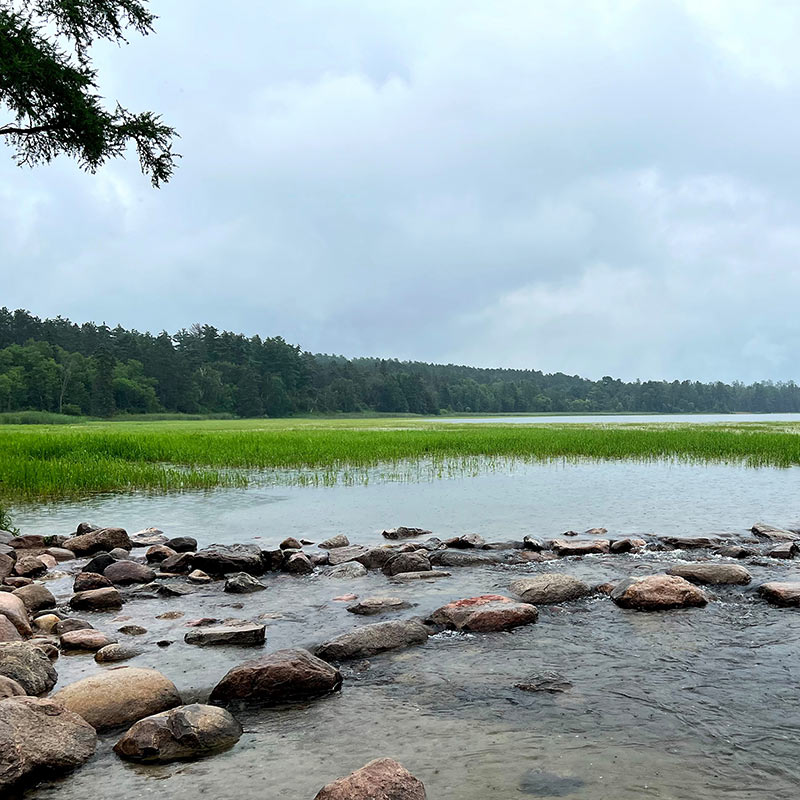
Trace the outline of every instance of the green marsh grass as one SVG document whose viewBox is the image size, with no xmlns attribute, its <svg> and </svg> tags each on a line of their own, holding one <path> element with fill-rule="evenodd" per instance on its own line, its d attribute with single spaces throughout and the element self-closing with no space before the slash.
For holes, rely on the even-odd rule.
<svg viewBox="0 0 800 800">
<path fill-rule="evenodd" d="M 656 423 L 632 424 L 466 424 L 386 418 L 349 420 L 241 420 L 91 422 L 74 425 L 0 427 L 0 498 L 13 502 L 79 497 L 99 492 L 153 491 L 163 492 L 247 485 L 259 481 L 302 483 L 358 482 L 372 469 L 379 476 L 470 474 L 496 462 L 571 460 L 674 460 L 696 463 L 719 463 L 781 467 L 800 464 L 800 425 L 783 423 L 699 424 L 665 425 Z"/>
</svg>

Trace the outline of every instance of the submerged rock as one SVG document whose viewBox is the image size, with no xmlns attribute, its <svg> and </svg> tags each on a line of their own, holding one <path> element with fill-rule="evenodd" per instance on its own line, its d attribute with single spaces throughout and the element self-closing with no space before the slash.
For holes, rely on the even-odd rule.
<svg viewBox="0 0 800 800">
<path fill-rule="evenodd" d="M 315 800 L 427 800 L 424 785 L 399 763 L 389 758 L 383 758 L 372 761 L 358 770 L 323 787 L 315 796 Z"/>
<path fill-rule="evenodd" d="M 666 572 L 670 575 L 676 575 L 694 583 L 703 584 L 735 584 L 742 585 L 750 583 L 751 575 L 748 570 L 739 565 L 727 564 L 707 564 L 692 564 L 680 565 L 673 567 Z"/>
<path fill-rule="evenodd" d="M 76 714 L 64 708 L 52 700 L 29 697 L 11 697 L 0 701 L 0 793 L 5 797 L 5 792 L 30 780 L 66 773 L 87 761 L 95 751 L 97 736 L 93 727 Z"/>
<path fill-rule="evenodd" d="M 530 692 L 562 693 L 572 688 L 572 683 L 557 673 L 544 673 L 526 682 L 518 683 L 513 686 L 523 691 Z"/>
<path fill-rule="evenodd" d="M 257 579 L 245 572 L 241 572 L 227 576 L 224 588 L 224 592 L 235 593 L 252 593 L 265 590 L 267 587 Z"/>
<path fill-rule="evenodd" d="M 675 575 L 664 575 L 659 574 L 638 578 L 629 578 L 619 582 L 611 594 L 611 599 L 620 607 L 643 611 L 662 610 L 686 607 L 698 607 L 707 605 L 707 598 L 701 590 L 683 578 Z"/>
<path fill-rule="evenodd" d="M 183 640 L 187 643 L 201 646 L 216 645 L 261 646 L 266 640 L 266 627 L 262 624 L 249 623 L 241 625 L 227 625 L 212 627 L 200 627 L 186 633 Z"/>
<path fill-rule="evenodd" d="M 341 673 L 332 665 L 302 649 L 284 649 L 245 662 L 231 669 L 214 688 L 209 701 L 216 704 L 222 704 L 235 700 L 247 700 L 273 702 L 318 697 L 337 690 L 341 687 L 342 679 Z"/>
<path fill-rule="evenodd" d="M 519 626 L 535 623 L 539 617 L 536 607 L 526 602 L 518 602 L 502 595 L 483 595 L 477 597 L 462 599 L 443 606 L 432 613 L 427 621 L 434 625 L 461 631 L 489 632 L 510 630 Z"/>
<path fill-rule="evenodd" d="M 327 641 L 316 648 L 316 654 L 322 659 L 338 661 L 356 658 L 367 658 L 382 652 L 414 645 L 424 644 L 428 638 L 428 630 L 419 620 L 397 620 L 365 625 Z"/>
<path fill-rule="evenodd" d="M 157 670 L 135 667 L 122 666 L 112 668 L 99 674 L 87 677 L 66 686 L 53 695 L 53 699 L 78 714 L 97 730 L 105 730 L 130 724 L 142 718 L 180 705 L 181 698 L 174 684 Z"/>
<path fill-rule="evenodd" d="M 114 746 L 114 751 L 121 757 L 135 761 L 160 762 L 199 758 L 232 746 L 239 740 L 243 731 L 239 722 L 228 711 L 212 705 L 190 704 L 144 718 L 135 723 Z"/>
<path fill-rule="evenodd" d="M 438 550 L 430 554 L 430 563 L 437 566 L 454 567 L 479 566 L 483 565 L 503 563 L 508 561 L 508 553 L 480 550 L 468 550 L 464 551 L 458 550 Z"/>
<path fill-rule="evenodd" d="M 57 682 L 57 673 L 46 653 L 43 649 L 29 642 L 6 642 L 0 644 L 0 675 L 13 679 L 22 686 L 28 695 L 39 695 L 50 691 Z"/>
<path fill-rule="evenodd" d="M 365 598 L 345 608 L 348 612 L 360 615 L 373 615 L 410 608 L 412 604 L 400 598 L 394 597 L 388 597 L 377 596 Z"/>
<path fill-rule="evenodd" d="M 782 581 L 774 581 L 762 584 L 758 589 L 758 593 L 767 601 L 775 605 L 784 606 L 800 606 L 800 582 Z"/>
<path fill-rule="evenodd" d="M 510 585 L 510 590 L 516 595 L 526 602 L 538 605 L 559 603 L 579 598 L 590 593 L 591 589 L 587 584 L 573 576 L 561 573 L 547 573 L 536 577 L 519 579 Z"/>
</svg>

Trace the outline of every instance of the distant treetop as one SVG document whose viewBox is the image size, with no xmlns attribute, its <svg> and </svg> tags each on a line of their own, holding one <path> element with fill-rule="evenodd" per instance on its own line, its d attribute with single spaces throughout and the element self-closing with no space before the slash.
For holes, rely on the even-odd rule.
<svg viewBox="0 0 800 800">
<path fill-rule="evenodd" d="M 64 154 L 76 159 L 82 168 L 93 173 L 109 159 L 123 156 L 129 143 L 135 144 L 142 171 L 156 188 L 172 177 L 178 155 L 172 151 L 172 141 L 177 135 L 174 129 L 163 123 L 160 116 L 149 111 L 134 113 L 117 103 L 113 109 L 107 109 L 98 93 L 97 74 L 92 65 L 88 49 L 97 38 L 126 44 L 125 32 L 131 30 L 143 36 L 152 32 L 156 17 L 147 9 L 147 0 L 0 0 L 0 114 L 6 112 L 13 118 L 6 123 L 0 116 L 0 137 L 12 147 L 16 164 L 30 166 L 49 162 L 58 155 Z"/>
</svg>

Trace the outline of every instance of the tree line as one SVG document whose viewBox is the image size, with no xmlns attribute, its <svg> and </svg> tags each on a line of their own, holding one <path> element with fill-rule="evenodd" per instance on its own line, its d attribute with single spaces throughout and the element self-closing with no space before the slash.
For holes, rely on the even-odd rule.
<svg viewBox="0 0 800 800">
<path fill-rule="evenodd" d="M 800 388 L 794 382 L 708 383 L 689 381 L 623 381 L 606 376 L 596 381 L 560 373 L 546 374 L 536 370 L 490 369 L 373 358 L 355 358 L 309 353 L 279 337 L 248 337 L 206 325 L 158 335 L 91 323 L 77 324 L 63 318 L 40 319 L 26 311 L 1 308 L 0 313 L 0 412 L 32 410 L 101 417 L 158 412 L 282 417 L 294 414 L 372 411 L 376 412 L 428 414 L 453 413 L 588 412 L 800 412 Z"/>
</svg>

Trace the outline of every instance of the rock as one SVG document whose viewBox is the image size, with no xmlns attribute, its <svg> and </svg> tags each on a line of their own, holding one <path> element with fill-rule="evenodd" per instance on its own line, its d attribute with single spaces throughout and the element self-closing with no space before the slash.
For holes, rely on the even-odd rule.
<svg viewBox="0 0 800 800">
<path fill-rule="evenodd" d="M 751 575 L 745 568 L 739 565 L 727 564 L 695 564 L 679 565 L 667 570 L 667 574 L 681 577 L 693 583 L 702 584 L 735 584 L 742 585 L 750 583 Z"/>
<path fill-rule="evenodd" d="M 46 634 L 55 634 L 57 625 L 61 622 L 60 617 L 55 614 L 50 613 L 36 617 L 33 622 L 33 627 L 35 631 Z"/>
<path fill-rule="evenodd" d="M 18 550 L 27 549 L 44 549 L 48 546 L 44 536 L 40 535 L 20 535 L 13 538 L 13 547 Z"/>
<path fill-rule="evenodd" d="M 483 595 L 453 602 L 439 608 L 431 614 L 427 621 L 434 625 L 462 631 L 488 632 L 509 630 L 524 625 L 535 623 L 538 618 L 538 612 L 535 606 L 525 602 L 518 602 L 508 597 L 497 595 Z"/>
<path fill-rule="evenodd" d="M 0 675 L 0 700 L 10 697 L 25 696 L 26 694 L 24 687 L 15 680 L 4 675 Z M 2 767 L 0 767 L 0 774 L 2 774 Z"/>
<path fill-rule="evenodd" d="M 289 549 L 294 550 L 299 550 L 303 547 L 300 541 L 293 537 L 288 537 L 281 542 L 279 546 L 280 550 L 285 550 Z"/>
<path fill-rule="evenodd" d="M 758 537 L 773 543 L 791 541 L 796 541 L 800 540 L 800 534 L 788 530 L 776 528 L 772 526 L 761 523 L 757 523 L 751 528 L 751 532 Z"/>
<path fill-rule="evenodd" d="M 0 702 L 0 793 L 4 796 L 15 786 L 47 776 L 61 775 L 79 766 L 89 759 L 95 750 L 97 737 L 94 729 L 76 714 L 62 707 L 51 700 L 31 697 L 11 697 Z"/>
<path fill-rule="evenodd" d="M 431 531 L 416 527 L 410 527 L 400 526 L 400 527 L 384 530 L 381 534 L 388 539 L 395 540 L 421 536 L 422 535 L 431 535 Z"/>
<path fill-rule="evenodd" d="M 159 563 L 170 557 L 177 555 L 177 551 L 163 544 L 158 544 L 149 547 L 145 554 L 146 561 L 149 563 Z"/>
<path fill-rule="evenodd" d="M 138 532 L 130 536 L 131 543 L 134 548 L 141 547 L 151 547 L 166 544 L 167 538 L 161 530 L 156 528 L 151 527 Z"/>
<path fill-rule="evenodd" d="M 197 588 L 191 584 L 179 582 L 160 583 L 157 588 L 157 592 L 161 595 L 168 597 L 182 597 L 196 592 Z"/>
<path fill-rule="evenodd" d="M 765 583 L 758 587 L 758 593 L 771 604 L 782 606 L 800 606 L 800 582 L 789 582 L 774 581 Z"/>
<path fill-rule="evenodd" d="M 116 643 L 116 640 L 110 638 L 101 632 L 93 629 L 84 629 L 65 632 L 60 638 L 60 643 L 62 650 L 69 651 L 96 651 L 108 645 Z"/>
<path fill-rule="evenodd" d="M 0 544 L 8 544 L 14 541 L 15 538 L 18 538 L 12 532 L 0 529 Z"/>
<path fill-rule="evenodd" d="M 133 624 L 128 624 L 121 626 L 117 631 L 124 634 L 124 635 L 135 636 L 145 635 L 148 632 L 147 629 L 141 626 Z"/>
<path fill-rule="evenodd" d="M 5 642 L 22 641 L 23 637 L 22 636 L 14 625 L 4 614 L 0 614 L 0 643 Z"/>
<path fill-rule="evenodd" d="M 166 543 L 168 547 L 177 552 L 194 552 L 197 550 L 198 544 L 197 540 L 193 537 L 187 536 L 180 536 L 169 539 Z"/>
<path fill-rule="evenodd" d="M 68 549 L 59 547 L 50 547 L 45 552 L 52 557 L 58 562 L 64 562 L 74 560 L 76 556 L 74 552 Z"/>
<path fill-rule="evenodd" d="M 121 757 L 136 761 L 159 762 L 169 762 L 174 760 L 199 758 L 232 746 L 238 741 L 243 732 L 241 724 L 226 710 L 210 705 L 192 704 L 183 706 L 145 718 L 135 723 L 114 746 L 114 751 Z"/>
<path fill-rule="evenodd" d="M 364 547 L 360 545 L 352 545 L 350 546 L 340 547 L 329 551 L 329 563 L 334 566 L 351 561 L 359 560 L 369 552 L 369 548 Z"/>
<path fill-rule="evenodd" d="M 408 572 L 415 572 L 432 570 L 431 563 L 428 556 L 425 552 L 415 551 L 416 552 L 403 553 L 396 556 L 387 561 L 382 568 L 383 573 L 390 576 Z"/>
<path fill-rule="evenodd" d="M 180 574 L 186 573 L 194 569 L 195 554 L 190 552 L 184 552 L 169 556 L 160 562 L 160 569 L 163 573 Z"/>
<path fill-rule="evenodd" d="M 583 535 L 592 535 L 605 536 L 609 531 L 604 527 L 594 527 L 596 528 L 591 528 L 585 531 Z"/>
<path fill-rule="evenodd" d="M 440 570 L 432 570 L 430 571 L 408 572 L 392 576 L 392 580 L 399 582 L 409 582 L 419 580 L 439 579 L 451 576 L 451 573 Z"/>
<path fill-rule="evenodd" d="M 412 604 L 400 598 L 394 597 L 373 596 L 365 598 L 358 602 L 346 607 L 348 612 L 360 615 L 372 615 L 385 613 L 410 608 Z"/>
<path fill-rule="evenodd" d="M 265 590 L 267 587 L 257 579 L 244 572 L 240 572 L 228 576 L 224 586 L 224 591 L 231 593 L 251 593 Z"/>
<path fill-rule="evenodd" d="M 349 546 L 350 542 L 347 536 L 343 534 L 340 534 L 329 538 L 320 543 L 317 547 L 324 549 L 334 549 Z"/>
<path fill-rule="evenodd" d="M 442 550 L 430 553 L 430 563 L 437 566 L 454 567 L 480 566 L 503 563 L 509 560 L 507 553 L 478 550 Z"/>
<path fill-rule="evenodd" d="M 0 590 L 11 592 L 16 588 L 29 585 L 34 582 L 30 578 L 15 576 L 10 576 L 4 579 L 2 586 L 0 586 Z"/>
<path fill-rule="evenodd" d="M 193 568 L 202 570 L 211 575 L 222 575 L 233 572 L 239 572 L 243 571 L 256 576 L 264 573 L 264 566 L 261 559 L 261 552 L 256 545 L 235 544 L 230 546 L 218 545 L 213 545 L 197 552 L 192 559 Z"/>
<path fill-rule="evenodd" d="M 41 562 L 45 565 L 47 569 L 55 569 L 58 565 L 58 563 L 54 557 L 44 552 L 45 553 L 40 553 L 38 557 Z"/>
<path fill-rule="evenodd" d="M 524 691 L 531 692 L 563 693 L 572 687 L 572 683 L 556 673 L 545 673 L 527 682 L 514 684 L 514 687 Z"/>
<path fill-rule="evenodd" d="M 54 636 L 47 636 L 43 634 L 37 634 L 28 641 L 29 644 L 34 645 L 43 651 L 51 662 L 55 662 L 60 657 L 60 651 L 58 647 L 58 638 Z"/>
<path fill-rule="evenodd" d="M 526 602 L 537 605 L 554 604 L 576 599 L 589 594 L 591 590 L 587 584 L 573 576 L 561 573 L 549 573 L 530 578 L 524 578 L 513 582 L 509 587 L 512 592 Z"/>
<path fill-rule="evenodd" d="M 115 561 L 128 560 L 132 559 L 131 555 L 129 551 L 122 548 L 112 548 L 108 553 Z"/>
<path fill-rule="evenodd" d="M 186 633 L 183 640 L 187 643 L 200 646 L 215 645 L 258 646 L 263 644 L 266 638 L 265 625 L 261 624 L 250 623 L 242 625 L 225 625 L 221 626 L 196 628 Z"/>
<path fill-rule="evenodd" d="M 57 681 L 57 674 L 44 650 L 29 642 L 8 642 L 0 644 L 0 674 L 13 679 L 19 683 L 28 695 L 38 695 L 43 694 L 51 690 Z"/>
<path fill-rule="evenodd" d="M 29 614 L 34 613 L 42 609 L 55 607 L 56 602 L 54 596 L 43 584 L 33 583 L 29 585 L 15 589 L 12 594 L 20 598 Z"/>
<path fill-rule="evenodd" d="M 310 563 L 315 567 L 328 565 L 329 561 L 329 556 L 328 552 L 315 552 L 313 553 L 306 554 L 309 559 Z"/>
<path fill-rule="evenodd" d="M 706 594 L 680 576 L 658 574 L 639 578 L 629 578 L 620 582 L 611 594 L 611 598 L 619 607 L 646 611 L 705 606 L 707 602 Z"/>
<path fill-rule="evenodd" d="M 327 574 L 328 577 L 336 579 L 350 579 L 359 578 L 367 575 L 367 568 L 362 564 L 358 562 L 348 562 L 331 568 Z"/>
<path fill-rule="evenodd" d="M 156 616 L 156 619 L 161 619 L 172 620 L 182 618 L 186 612 L 175 610 L 177 611 L 172 611 L 164 612 Z"/>
<path fill-rule="evenodd" d="M 122 607 L 122 599 L 117 589 L 110 587 L 84 591 L 74 594 L 70 601 L 70 606 L 76 610 L 88 610 L 99 611 L 118 608 Z"/>
<path fill-rule="evenodd" d="M 717 555 L 724 557 L 739 559 L 747 558 L 756 554 L 754 549 L 739 545 L 726 545 L 718 548 L 715 551 Z"/>
<path fill-rule="evenodd" d="M 567 530 L 562 534 L 563 536 L 572 537 L 576 537 L 579 535 L 577 531 L 571 530 Z"/>
<path fill-rule="evenodd" d="M 367 658 L 385 651 L 426 643 L 428 636 L 428 632 L 424 625 L 417 620 L 397 620 L 361 626 L 350 632 L 336 637 L 325 642 L 316 649 L 316 653 L 320 658 L 338 661 L 356 658 Z"/>
<path fill-rule="evenodd" d="M 339 671 L 327 662 L 303 649 L 283 649 L 245 662 L 232 668 L 213 689 L 209 701 L 215 704 L 224 704 L 233 700 L 246 700 L 277 702 L 318 697 L 337 690 L 341 687 L 342 677 Z"/>
<path fill-rule="evenodd" d="M 12 574 L 14 568 L 15 560 L 9 555 L 0 552 L 0 582 Z"/>
<path fill-rule="evenodd" d="M 787 559 L 793 559 L 797 551 L 797 544 L 792 541 L 786 541 L 778 544 L 766 551 L 765 555 L 772 558 Z"/>
<path fill-rule="evenodd" d="M 376 569 L 382 569 L 386 563 L 398 554 L 395 550 L 387 546 L 370 548 L 366 552 L 357 557 L 356 561 L 364 566 L 369 570 Z"/>
<path fill-rule="evenodd" d="M 181 705 L 181 698 L 174 684 L 157 670 L 135 667 L 122 666 L 111 668 L 101 673 L 84 678 L 63 688 L 53 695 L 53 699 L 81 716 L 98 731 L 130 724 L 147 716 Z"/>
<path fill-rule="evenodd" d="M 123 528 L 103 528 L 72 537 L 66 540 L 63 545 L 67 549 L 71 550 L 78 555 L 90 555 L 99 551 L 109 551 L 118 547 L 128 550 L 133 546 L 127 533 Z"/>
<path fill-rule="evenodd" d="M 47 566 L 39 557 L 31 555 L 25 555 L 18 558 L 14 566 L 14 573 L 18 576 L 32 578 L 40 576 L 47 572 Z"/>
<path fill-rule="evenodd" d="M 95 524 L 90 522 L 80 522 L 77 527 L 75 535 L 80 535 L 94 531 L 101 530 L 101 526 Z"/>
<path fill-rule="evenodd" d="M 188 576 L 189 581 L 196 584 L 205 584 L 213 582 L 213 579 L 211 577 L 201 570 L 197 569 L 192 571 Z M 245 573 L 239 573 L 242 574 L 247 574 Z"/>
<path fill-rule="evenodd" d="M 645 541 L 641 539 L 627 538 L 612 541 L 610 545 L 610 552 L 616 554 L 638 551 L 646 545 Z"/>
<path fill-rule="evenodd" d="M 54 632 L 56 635 L 60 636 L 70 631 L 76 630 L 93 629 L 93 626 L 88 622 L 84 620 L 76 618 L 67 618 L 57 622 Z"/>
<path fill-rule="evenodd" d="M 285 567 L 286 571 L 293 574 L 308 574 L 314 571 L 314 568 L 309 559 L 308 556 L 301 552 L 297 552 L 290 556 L 286 562 Z"/>
<path fill-rule="evenodd" d="M 14 626 L 22 637 L 29 637 L 32 633 L 27 609 L 22 599 L 17 596 L 13 593 L 0 593 L 0 615 L 4 615 Z"/>
<path fill-rule="evenodd" d="M 525 549 L 525 543 L 521 541 L 509 540 L 510 541 L 494 542 L 490 542 L 483 545 L 482 549 L 496 551 L 517 550 L 521 551 Z"/>
<path fill-rule="evenodd" d="M 108 552 L 98 552 L 85 564 L 81 571 L 82 573 L 102 574 L 106 568 L 115 562 L 115 560 Z"/>
<path fill-rule="evenodd" d="M 551 542 L 551 548 L 559 557 L 574 556 L 578 556 L 609 553 L 610 549 L 610 541 L 606 539 L 600 539 L 589 541 L 575 541 L 569 542 L 557 539 Z"/>
<path fill-rule="evenodd" d="M 715 536 L 697 536 L 693 537 L 685 536 L 658 536 L 658 540 L 672 549 L 705 549 L 717 546 L 722 543 L 722 538 Z"/>
<path fill-rule="evenodd" d="M 278 571 L 282 569 L 285 559 L 285 552 L 279 549 L 273 550 L 262 550 L 261 555 L 262 563 L 266 571 Z"/>
<path fill-rule="evenodd" d="M 75 577 L 73 584 L 73 592 L 79 592 L 110 587 L 112 586 L 111 581 L 103 575 L 92 572 L 80 572 Z"/>
<path fill-rule="evenodd" d="M 120 586 L 148 583 L 155 579 L 155 573 L 151 568 L 133 561 L 117 561 L 106 568 L 103 574 L 107 578 L 114 584 Z"/>
<path fill-rule="evenodd" d="M 144 649 L 136 645 L 125 643 L 111 643 L 104 646 L 96 652 L 94 657 L 96 662 L 101 663 L 113 663 L 130 659 L 144 653 Z"/>
<path fill-rule="evenodd" d="M 314 800 L 427 800 L 424 785 L 399 763 L 389 758 L 383 758 L 372 761 L 358 770 L 323 787 L 317 794 Z"/>
<path fill-rule="evenodd" d="M 526 535 L 523 539 L 524 548 L 531 551 L 538 552 L 542 551 L 545 547 L 544 543 L 540 540 L 536 538 Z"/>
<path fill-rule="evenodd" d="M 449 539 L 444 542 L 447 547 L 459 549 L 464 549 L 481 548 L 486 544 L 484 538 L 477 534 L 466 534 L 461 536 Z"/>
</svg>

